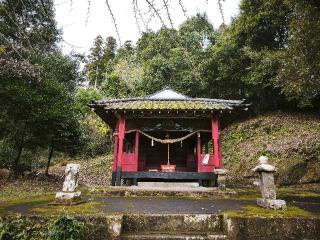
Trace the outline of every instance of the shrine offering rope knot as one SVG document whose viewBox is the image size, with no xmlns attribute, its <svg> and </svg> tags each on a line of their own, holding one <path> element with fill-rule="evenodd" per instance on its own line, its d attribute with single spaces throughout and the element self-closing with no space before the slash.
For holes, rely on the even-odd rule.
<svg viewBox="0 0 320 240">
<path fill-rule="evenodd" d="M 164 144 L 171 144 L 175 143 L 180 142 L 192 136 L 198 132 L 199 131 L 195 131 L 188 134 L 180 138 L 170 139 L 162 139 L 154 137 L 140 130 L 128 130 L 130 131 L 126 131 L 126 133 L 136 132 L 137 131 L 147 137 L 154 141 Z"/>
</svg>

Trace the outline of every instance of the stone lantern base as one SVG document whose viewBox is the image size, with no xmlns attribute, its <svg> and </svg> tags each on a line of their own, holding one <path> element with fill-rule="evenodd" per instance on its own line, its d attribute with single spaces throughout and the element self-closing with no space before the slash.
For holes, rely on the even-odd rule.
<svg viewBox="0 0 320 240">
<path fill-rule="evenodd" d="M 214 169 L 213 171 L 217 176 L 217 185 L 219 189 L 224 190 L 226 189 L 226 176 L 228 171 L 225 169 Z"/>
<path fill-rule="evenodd" d="M 74 205 L 79 204 L 84 202 L 81 199 L 81 192 L 77 191 L 79 192 L 57 192 L 56 195 L 55 200 L 55 204 L 62 205 Z"/>
<path fill-rule="evenodd" d="M 257 201 L 257 205 L 261 206 L 262 207 L 277 210 L 282 209 L 286 209 L 286 202 L 284 200 L 276 199 L 270 199 L 258 198 Z"/>
</svg>

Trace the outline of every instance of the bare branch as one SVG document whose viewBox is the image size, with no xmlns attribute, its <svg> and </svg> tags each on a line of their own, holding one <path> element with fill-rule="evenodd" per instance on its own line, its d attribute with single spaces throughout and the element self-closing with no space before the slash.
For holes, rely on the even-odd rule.
<svg viewBox="0 0 320 240">
<path fill-rule="evenodd" d="M 88 46 L 77 46 L 72 44 L 68 42 L 63 38 L 62 39 L 63 42 L 71 47 L 76 48 L 85 48 Z"/>
<path fill-rule="evenodd" d="M 88 0 L 87 14 L 85 24 L 87 26 L 89 18 L 91 5 L 91 0 Z"/>
<path fill-rule="evenodd" d="M 167 16 L 169 20 L 171 27 L 174 28 L 172 19 L 171 18 L 168 6 L 168 0 L 163 0 L 164 6 L 166 10 Z"/>
<path fill-rule="evenodd" d="M 70 0 L 70 13 L 73 9 L 73 0 Z"/>
<path fill-rule="evenodd" d="M 163 20 L 159 12 L 155 7 L 153 3 L 152 4 L 149 0 L 145 0 L 148 4 L 149 6 L 155 13 L 158 17 L 164 27 L 166 27 L 166 25 Z"/>
<path fill-rule="evenodd" d="M 139 33 L 141 33 L 141 30 L 138 17 L 137 15 L 138 15 L 136 7 L 137 7 L 136 2 L 136 0 L 132 0 L 132 5 L 135 19 L 136 23 Z"/>
<path fill-rule="evenodd" d="M 120 46 L 122 45 L 121 42 L 120 36 L 116 20 L 113 13 L 109 3 L 109 0 L 104 1 L 106 2 L 107 7 L 112 19 L 115 29 L 117 36 Z"/>
<path fill-rule="evenodd" d="M 187 19 L 188 15 L 187 17 L 187 11 L 183 4 L 182 0 L 179 0 L 179 4 L 181 9 L 184 14 L 184 15 Z"/>
<path fill-rule="evenodd" d="M 145 21 L 142 14 L 140 9 L 138 5 L 138 0 L 135 0 L 136 9 L 138 14 L 139 15 L 142 22 L 146 30 L 148 30 L 148 25 Z"/>
<path fill-rule="evenodd" d="M 222 2 L 223 1 L 225 0 L 218 0 L 218 3 L 219 9 L 222 19 L 223 24 L 225 24 L 225 20 L 223 11 Z"/>
<path fill-rule="evenodd" d="M 151 9 L 150 8 L 151 12 L 151 13 L 147 21 L 147 23 L 148 25 L 155 16 L 157 14 Z M 163 5 L 162 7 L 158 9 L 158 12 L 160 12 L 165 8 Z M 150 11 L 149 12 L 150 14 Z"/>
</svg>

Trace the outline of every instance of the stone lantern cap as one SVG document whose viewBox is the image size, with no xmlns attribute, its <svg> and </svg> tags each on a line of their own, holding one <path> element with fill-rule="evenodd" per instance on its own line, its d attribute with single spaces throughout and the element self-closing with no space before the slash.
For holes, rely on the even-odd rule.
<svg viewBox="0 0 320 240">
<path fill-rule="evenodd" d="M 268 163 L 268 157 L 264 156 L 260 156 L 258 159 L 259 163 L 259 165 L 254 168 L 253 171 L 258 172 L 275 172 L 276 170 L 274 166 L 269 164 Z"/>
<path fill-rule="evenodd" d="M 228 170 L 224 169 L 214 169 L 213 172 L 218 175 L 226 175 L 228 172 Z"/>
</svg>

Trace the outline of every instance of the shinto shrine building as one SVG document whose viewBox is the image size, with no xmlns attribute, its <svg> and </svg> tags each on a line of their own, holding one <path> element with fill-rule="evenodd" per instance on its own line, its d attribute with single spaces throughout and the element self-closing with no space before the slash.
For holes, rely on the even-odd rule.
<svg viewBox="0 0 320 240">
<path fill-rule="evenodd" d="M 143 98 L 131 98 L 102 100 L 93 102 L 90 107 L 113 129 L 114 137 L 113 170 L 112 185 L 121 185 L 121 179 L 132 180 L 134 185 L 139 181 L 197 181 L 202 185 L 215 186 L 217 177 L 214 172 L 215 169 L 223 168 L 223 164 L 219 134 L 219 121 L 227 120 L 237 111 L 244 109 L 246 105 L 243 100 L 231 100 L 200 98 L 192 98 L 165 87 L 165 89 Z"/>
</svg>

